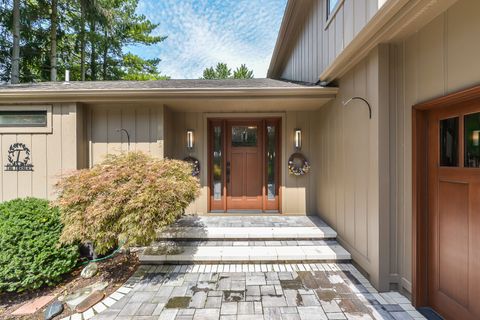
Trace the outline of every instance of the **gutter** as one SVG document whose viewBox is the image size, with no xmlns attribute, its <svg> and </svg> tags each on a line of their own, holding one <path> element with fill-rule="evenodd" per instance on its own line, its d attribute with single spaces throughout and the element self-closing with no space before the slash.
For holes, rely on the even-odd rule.
<svg viewBox="0 0 480 320">
<path fill-rule="evenodd" d="M 334 98 L 338 92 L 338 88 L 310 87 L 281 87 L 267 88 L 230 88 L 214 89 L 184 88 L 180 89 L 176 88 L 166 88 L 124 89 L 95 89 L 41 90 L 0 90 L 0 104 L 4 103 L 37 102 L 87 102 L 110 101 L 157 101 L 160 99 L 235 99 L 258 98 L 292 98 L 297 99 L 305 98 L 316 99 Z"/>
</svg>

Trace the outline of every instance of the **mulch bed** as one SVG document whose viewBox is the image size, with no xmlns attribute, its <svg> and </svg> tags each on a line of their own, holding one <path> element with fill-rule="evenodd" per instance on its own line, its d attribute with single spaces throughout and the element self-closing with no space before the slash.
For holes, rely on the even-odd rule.
<svg viewBox="0 0 480 320">
<path fill-rule="evenodd" d="M 79 276 L 84 266 L 79 267 L 69 274 L 65 276 L 64 280 L 56 286 L 42 288 L 32 292 L 18 293 L 6 293 L 0 294 L 0 319 L 14 319 L 18 320 L 29 319 L 44 319 L 44 312 L 47 307 L 57 299 L 54 299 L 48 304 L 34 314 L 22 316 L 13 316 L 10 314 L 24 304 L 41 296 L 48 295 L 54 295 L 57 297 L 64 295 L 73 293 L 74 291 L 99 281 L 105 281 L 109 283 L 108 287 L 104 291 L 107 296 L 115 291 L 127 281 L 130 276 L 134 273 L 138 265 L 138 257 L 134 252 L 128 255 L 124 254 L 118 254 L 112 258 L 101 262 L 97 262 L 99 268 L 97 274 L 93 277 L 87 280 Z M 64 309 L 63 313 L 54 319 L 60 319 L 74 313 L 64 304 Z"/>
</svg>

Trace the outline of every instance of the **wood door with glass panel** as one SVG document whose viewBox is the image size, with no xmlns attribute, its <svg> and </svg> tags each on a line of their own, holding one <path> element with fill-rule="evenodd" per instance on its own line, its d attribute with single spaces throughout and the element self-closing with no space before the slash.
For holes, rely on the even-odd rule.
<svg viewBox="0 0 480 320">
<path fill-rule="evenodd" d="M 262 210 L 263 204 L 263 130 L 262 121 L 244 120 L 233 120 L 227 122 L 226 128 L 227 138 L 226 170 L 227 206 L 227 210 Z"/>
<path fill-rule="evenodd" d="M 451 107 L 428 111 L 428 187 L 428 253 L 427 264 L 429 304 L 447 319 L 480 319 L 480 151 L 480 100 L 467 102 Z"/>
</svg>

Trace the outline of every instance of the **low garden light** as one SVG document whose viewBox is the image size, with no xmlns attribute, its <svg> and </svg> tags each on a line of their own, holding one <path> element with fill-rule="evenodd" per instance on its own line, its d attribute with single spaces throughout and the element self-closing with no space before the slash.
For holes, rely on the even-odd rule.
<svg viewBox="0 0 480 320">
<path fill-rule="evenodd" d="M 298 128 L 294 129 L 294 146 L 296 150 L 300 150 L 302 146 L 302 130 Z"/>
</svg>

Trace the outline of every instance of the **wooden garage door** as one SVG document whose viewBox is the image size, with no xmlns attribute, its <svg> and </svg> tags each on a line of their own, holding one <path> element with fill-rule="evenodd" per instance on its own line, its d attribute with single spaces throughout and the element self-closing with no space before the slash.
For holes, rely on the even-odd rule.
<svg viewBox="0 0 480 320">
<path fill-rule="evenodd" d="M 427 162 L 427 201 L 428 205 L 427 268 L 428 303 L 443 316 L 447 319 L 480 319 L 480 100 L 475 100 L 429 111 L 427 115 Z"/>
</svg>

